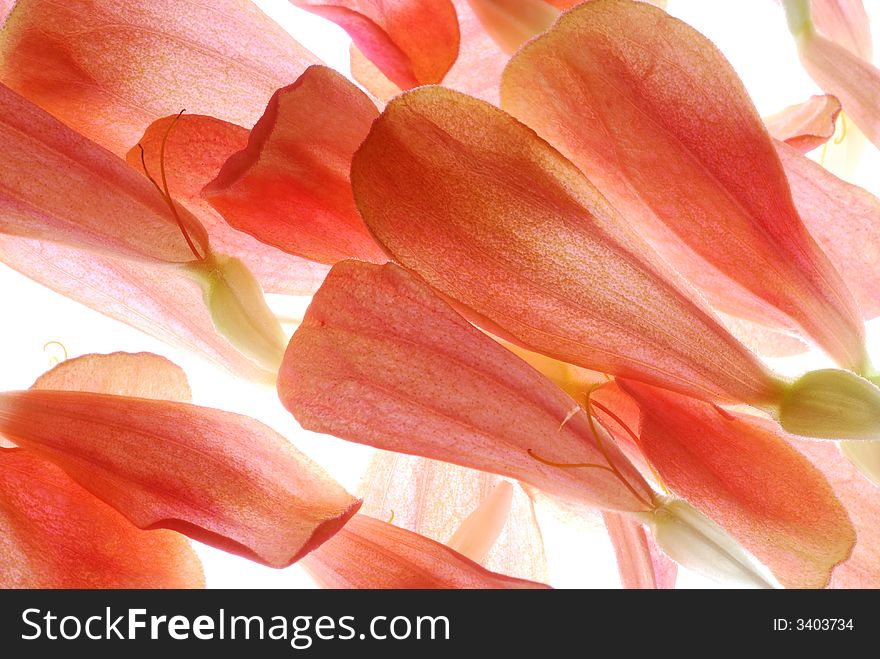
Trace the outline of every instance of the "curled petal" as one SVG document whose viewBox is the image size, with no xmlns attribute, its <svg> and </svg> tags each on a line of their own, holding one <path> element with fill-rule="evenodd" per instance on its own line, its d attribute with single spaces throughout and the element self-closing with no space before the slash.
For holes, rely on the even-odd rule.
<svg viewBox="0 0 880 659">
<path fill-rule="evenodd" d="M 191 390 L 186 375 L 180 367 L 163 357 L 150 353 L 129 353 L 118 352 L 110 354 L 89 354 L 63 361 L 37 379 L 31 388 L 42 390 L 59 390 L 89 392 L 181 402 L 191 402 Z"/>
<path fill-rule="evenodd" d="M 560 498 L 615 510 L 643 510 L 650 507 L 651 491 L 636 471 L 613 446 L 592 435 L 584 414 L 569 415 L 576 404 L 550 381 L 468 323 L 420 281 L 397 266 L 345 261 L 333 267 L 289 345 L 278 379 L 279 398 L 305 428 L 388 450 L 424 456 L 518 479 Z M 572 469 L 548 465 L 545 461 L 567 464 L 586 463 L 602 466 Z M 607 462 L 600 446 L 607 450 Z"/>
<path fill-rule="evenodd" d="M 525 46 L 508 64 L 502 85 L 502 106 L 541 134 L 570 158 L 658 251 L 721 310 L 773 326 L 797 326 L 845 367 L 861 371 L 866 365 L 863 323 L 857 306 L 838 273 L 807 232 L 793 204 L 786 178 L 768 133 L 732 67 L 709 41 L 684 23 L 645 3 L 606 0 L 586 3 L 564 14 L 549 32 Z"/>
<path fill-rule="evenodd" d="M 181 403 L 80 392 L 30 390 L 0 394 L 0 430 L 21 447 L 59 465 L 78 483 L 118 510 L 141 529 L 167 528 L 274 567 L 286 567 L 322 543 L 355 513 L 360 504 L 318 468 L 267 427 L 247 417 Z"/>
<path fill-rule="evenodd" d="M 205 586 L 200 563 L 186 538 L 174 532 L 163 530 L 145 532 L 138 529 L 111 507 L 90 494 L 56 466 L 21 449 L 0 449 L 0 588 L 197 588 Z"/>
<path fill-rule="evenodd" d="M 0 232 L 15 235 L 58 242 L 118 255 L 154 261 L 184 263 L 195 258 L 176 220 L 159 192 L 110 152 L 83 137 L 4 85 L 0 84 L 0 143 L 4 156 L 4 165 L 0 173 Z M 202 255 L 207 251 L 208 239 L 204 229 L 195 217 L 180 209 L 180 220 Z"/>
<path fill-rule="evenodd" d="M 821 166 L 798 153 L 790 147 L 777 143 L 777 152 L 783 164 L 799 212 L 811 234 L 836 265 L 859 304 L 864 318 L 870 319 L 880 315 L 880 200 L 862 188 L 848 183 L 830 173 Z"/>
<path fill-rule="evenodd" d="M 395 589 L 475 589 L 479 588 L 512 589 L 547 588 L 544 584 L 514 578 L 491 572 L 444 545 L 412 532 L 363 515 L 356 515 L 333 537 L 304 560 L 303 564 L 321 586 L 328 588 Z"/>
<path fill-rule="evenodd" d="M 378 112 L 367 96 L 339 74 L 325 67 L 314 66 L 308 69 L 295 83 L 276 92 L 259 122 L 255 126 L 246 147 L 229 158 L 215 179 L 204 190 L 204 197 L 231 225 L 287 252 L 326 264 L 350 257 L 382 262 L 388 259 L 368 233 L 354 203 L 349 176 L 352 156 L 365 138 Z"/>
<path fill-rule="evenodd" d="M 729 412 L 709 404 L 641 384 L 621 382 L 623 389 L 635 398 L 641 410 L 640 446 L 669 489 L 685 499 L 721 526 L 770 569 L 782 584 L 789 587 L 819 588 L 826 585 L 835 566 L 847 559 L 855 541 L 855 534 L 846 510 L 821 472 L 794 449 L 775 423 L 752 416 Z"/>
<path fill-rule="evenodd" d="M 876 102 L 880 95 L 880 71 L 868 61 L 862 59 L 842 46 L 821 35 L 811 27 L 798 32 L 796 36 L 800 58 L 805 69 L 821 88 L 827 93 L 835 95 L 841 102 L 847 114 L 875 146 L 880 146 L 880 111 Z"/>
<path fill-rule="evenodd" d="M 352 181 L 359 209 L 374 236 L 399 263 L 416 272 L 439 291 L 464 305 L 478 322 L 501 338 L 578 366 L 639 379 L 704 397 L 756 402 L 774 398 L 777 384 L 755 357 L 729 335 L 571 163 L 517 120 L 488 104 L 450 90 L 427 87 L 398 96 L 386 108 L 352 162 Z"/>
<path fill-rule="evenodd" d="M 216 175 L 229 157 L 247 146 L 249 131 L 243 127 L 208 116 L 184 114 L 177 119 L 177 115 L 160 119 L 150 124 L 138 144 L 129 151 L 126 157 L 129 164 L 142 174 L 145 162 L 148 171 L 154 174 L 160 171 L 161 146 L 167 135 L 164 161 L 169 187 L 173 196 L 189 209 L 204 225 L 211 239 L 211 245 L 217 253 L 239 257 L 268 292 L 296 295 L 311 295 L 320 284 L 328 269 L 322 265 L 287 254 L 231 227 L 201 196 L 201 191 Z M 169 133 L 169 126 L 175 121 L 173 130 Z M 141 147 L 144 151 L 142 162 Z"/>
<path fill-rule="evenodd" d="M 373 458 L 359 491 L 364 501 L 362 512 L 372 517 L 390 519 L 393 524 L 445 544 L 449 542 L 467 516 L 474 511 L 502 480 L 495 475 L 429 459 L 382 451 Z M 535 581 L 547 581 L 547 569 L 541 532 L 538 527 L 531 499 L 520 487 L 515 487 L 511 508 L 499 537 L 481 565 L 495 572 Z"/>
<path fill-rule="evenodd" d="M 114 319 L 122 321 L 174 346 L 191 351 L 235 374 L 250 380 L 263 383 L 274 381 L 274 374 L 256 365 L 217 332 L 198 284 L 165 265 L 154 265 L 44 242 L 0 234 L 0 261 L 45 286 Z"/>
<path fill-rule="evenodd" d="M 346 30 L 359 50 L 364 54 L 392 81 L 402 89 L 439 82 L 455 60 L 458 52 L 459 34 L 455 10 L 449 0 L 290 0 L 293 4 L 333 21 Z"/>
<path fill-rule="evenodd" d="M 19 0 L 0 38 L 0 80 L 77 130 L 122 157 L 153 120 L 185 110 L 250 127 L 259 117 L 267 98 L 278 88 L 295 80 L 305 67 L 318 60 L 290 38 L 288 34 L 247 0 L 213 0 L 208 5 L 197 0 L 122 0 L 113 2 L 33 0 Z"/>
<path fill-rule="evenodd" d="M 768 131 L 773 138 L 785 142 L 800 152 L 805 153 L 827 142 L 834 134 L 836 121 L 841 109 L 840 103 L 836 97 L 828 95 L 816 95 L 802 103 L 788 107 L 778 113 L 764 119 Z"/>
<path fill-rule="evenodd" d="M 604 512 L 603 518 L 616 554 L 622 585 L 628 589 L 674 589 L 677 573 L 677 565 L 657 548 L 650 535 L 645 532 L 642 524 L 618 513 Z"/>
</svg>

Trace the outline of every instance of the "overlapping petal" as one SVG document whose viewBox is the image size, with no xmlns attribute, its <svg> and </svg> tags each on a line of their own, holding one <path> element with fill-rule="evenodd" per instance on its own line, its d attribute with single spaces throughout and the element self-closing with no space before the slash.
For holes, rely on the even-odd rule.
<svg viewBox="0 0 880 659">
<path fill-rule="evenodd" d="M 495 475 L 444 462 L 383 451 L 374 457 L 365 475 L 359 493 L 364 501 L 361 512 L 372 517 L 391 520 L 393 524 L 447 545 L 469 514 L 476 510 L 502 480 Z M 543 543 L 531 499 L 517 486 L 513 494 L 511 506 L 502 530 L 485 560 L 478 562 L 490 570 L 511 576 L 537 581 L 547 581 L 547 569 Z"/>
<path fill-rule="evenodd" d="M 141 531 L 108 505 L 97 499 L 56 466 L 20 449 L 1 449 L 0 454 L 0 588 L 196 588 L 205 585 L 200 563 L 186 538 L 169 530 Z"/>
<path fill-rule="evenodd" d="M 865 61 L 871 61 L 873 50 L 869 19 L 862 0 L 811 0 L 812 15 L 817 28 L 828 37 Z"/>
<path fill-rule="evenodd" d="M 374 236 L 399 263 L 416 272 L 435 288 L 467 307 L 485 328 L 512 342 L 583 367 L 639 379 L 704 397 L 758 403 L 774 398 L 777 383 L 751 353 L 729 335 L 571 163 L 522 124 L 491 105 L 446 89 L 427 87 L 399 96 L 389 104 L 352 162 L 352 181 L 359 209 Z"/>
<path fill-rule="evenodd" d="M 275 567 L 286 567 L 322 543 L 355 513 L 360 504 L 316 466 L 266 426 L 248 417 L 182 403 L 73 391 L 33 390 L 0 394 L 0 431 L 18 445 L 62 467 L 73 479 L 143 529 L 167 528 Z"/>
<path fill-rule="evenodd" d="M 773 138 L 785 142 L 800 152 L 805 153 L 827 142 L 835 133 L 835 123 L 842 107 L 836 97 L 828 95 L 816 95 L 802 103 L 787 107 L 781 111 L 764 119 L 768 131 Z"/>
<path fill-rule="evenodd" d="M 786 145 L 777 144 L 777 152 L 784 166 L 796 205 L 805 224 L 816 241 L 834 262 L 859 304 L 864 318 L 870 319 L 880 315 L 880 199 L 860 187 L 847 183 Z"/>
<path fill-rule="evenodd" d="M 833 568 L 848 558 L 856 538 L 846 510 L 821 472 L 793 448 L 775 423 L 752 416 L 729 412 L 715 406 L 642 384 L 623 382 L 621 387 L 635 398 L 641 411 L 640 445 L 646 456 L 670 490 L 685 499 L 719 524 L 770 569 L 782 584 L 789 587 L 823 587 L 828 583 Z"/>
<path fill-rule="evenodd" d="M 215 0 L 208 4 L 193 0 L 122 0 L 113 2 L 33 0 L 19 0 L 0 37 L 0 80 L 83 134 L 123 157 L 153 120 L 186 110 L 246 126 L 254 124 L 274 90 L 294 81 L 307 66 L 318 61 L 248 0 Z"/>
<path fill-rule="evenodd" d="M 160 169 L 162 144 L 165 140 L 164 162 L 170 190 L 175 198 L 184 204 L 205 226 L 214 249 L 221 254 L 233 255 L 242 259 L 268 292 L 296 295 L 311 295 L 318 287 L 329 268 L 320 264 L 287 254 L 242 232 L 233 229 L 201 196 L 202 189 L 215 178 L 223 165 L 230 157 L 247 146 L 249 131 L 243 127 L 208 116 L 184 114 L 180 118 L 166 117 L 153 122 L 135 147 L 128 152 L 126 159 L 131 166 L 143 174 L 143 163 L 154 176 Z M 144 150 L 142 162 L 140 148 Z"/>
<path fill-rule="evenodd" d="M 412 532 L 363 515 L 356 515 L 338 533 L 305 559 L 303 564 L 321 586 L 329 588 L 412 589 L 473 589 L 477 588 L 512 589 L 547 588 L 544 584 L 509 577 L 489 571 L 444 545 Z"/>
<path fill-rule="evenodd" d="M 313 12 L 335 22 L 348 32 L 357 48 L 365 55 L 392 81 L 402 89 L 440 82 L 456 58 L 459 44 L 459 33 L 455 10 L 450 0 L 290 0 L 295 5 Z"/>
<path fill-rule="evenodd" d="M 773 325 L 794 323 L 844 366 L 858 371 L 865 366 L 864 333 L 858 308 L 832 264 L 809 236 L 795 209 L 784 173 L 770 139 L 741 82 L 718 50 L 695 30 L 646 3 L 594 0 L 565 14 L 548 33 L 524 47 L 508 65 L 502 85 L 502 105 L 549 140 L 585 172 L 609 200 L 657 249 L 719 309 Z"/>
<path fill-rule="evenodd" d="M 352 156 L 365 138 L 378 112 L 367 96 L 339 74 L 325 67 L 311 67 L 292 85 L 276 92 L 259 122 L 255 125 L 245 148 L 231 156 L 204 192 L 205 198 L 231 225 L 287 252 L 326 264 L 350 257 L 382 262 L 388 259 L 366 230 L 354 204 L 349 175 Z"/>
<path fill-rule="evenodd" d="M 163 265 L 156 265 L 41 241 L 0 234 L 0 261 L 28 277 L 51 289 L 112 318 L 126 323 L 176 347 L 191 351 L 235 374 L 255 382 L 273 382 L 275 374 L 262 368 L 239 352 L 227 339 L 217 333 L 199 285 L 176 270 Z"/>
<path fill-rule="evenodd" d="M 7 87 L 0 85 L 0 143 L 4 156 L 4 165 L 0 173 L 0 232 L 96 250 L 112 254 L 166 263 L 185 263 L 195 259 L 174 216 L 157 190 L 112 153 L 83 137 Z M 208 242 L 207 234 L 196 218 L 181 208 L 179 217 L 195 246 L 204 255 Z"/>
<path fill-rule="evenodd" d="M 304 428 L 393 451 L 414 454 L 516 478 L 563 499 L 615 510 L 646 510 L 652 493 L 644 481 L 613 445 L 602 445 L 623 478 L 613 474 L 583 415 L 569 416 L 575 402 L 528 365 L 468 323 L 420 281 L 397 266 L 344 261 L 333 267 L 288 347 L 278 380 L 279 397 Z M 574 469 L 551 466 L 534 456 L 557 463 L 595 463 L 603 467 Z"/>
<path fill-rule="evenodd" d="M 618 513 L 604 512 L 603 519 L 616 555 L 622 586 L 628 589 L 674 589 L 677 573 L 677 565 L 660 551 L 640 523 Z"/>
</svg>

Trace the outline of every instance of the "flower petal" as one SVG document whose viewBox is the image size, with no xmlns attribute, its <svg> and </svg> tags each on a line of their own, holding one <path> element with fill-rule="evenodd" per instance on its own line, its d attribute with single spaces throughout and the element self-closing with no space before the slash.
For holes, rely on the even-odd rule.
<svg viewBox="0 0 880 659">
<path fill-rule="evenodd" d="M 134 258 L 185 264 L 195 258 L 162 196 L 144 177 L 137 174 L 111 153 L 84 137 L 0 83 L 0 143 L 4 156 L 4 165 L 0 173 L 0 232 L 62 243 Z M 208 244 L 207 234 L 196 218 L 181 209 L 180 215 L 189 235 L 204 254 Z"/>
<path fill-rule="evenodd" d="M 687 25 L 646 3 L 609 0 L 587 3 L 565 14 L 548 33 L 528 44 L 510 61 L 501 87 L 503 107 L 534 128 L 573 161 L 660 253 L 721 310 L 740 316 L 744 311 L 728 305 L 729 288 L 724 278 L 742 288 L 733 300 L 738 306 L 747 302 L 742 292 L 755 296 L 745 317 L 774 326 L 782 312 L 846 368 L 860 370 L 865 366 L 864 329 L 858 309 L 837 272 L 808 234 L 795 209 L 781 164 L 758 114 L 731 66 L 711 43 Z M 713 278 L 702 273 L 717 270 Z"/>
<path fill-rule="evenodd" d="M 851 555 L 841 564 L 836 567 L 832 575 L 831 588 L 880 588 L 880 525 L 876 524 L 880 516 L 880 501 L 877 496 L 877 490 L 858 470 L 851 462 L 840 455 L 837 447 L 831 442 L 820 442 L 795 439 L 794 445 L 803 454 L 825 475 L 837 496 L 844 505 L 856 530 L 857 538 Z"/>
<path fill-rule="evenodd" d="M 304 428 L 388 450 L 424 456 L 518 479 L 565 500 L 616 510 L 644 510 L 651 491 L 630 464 L 611 446 L 604 447 L 629 484 L 611 474 L 582 414 L 566 420 L 575 402 L 543 376 L 468 323 L 420 281 L 397 266 L 347 261 L 336 264 L 314 299 L 289 346 L 278 379 L 279 397 Z M 566 469 L 543 464 L 530 450 L 545 460 L 561 463 L 599 463 L 603 468 Z"/>
<path fill-rule="evenodd" d="M 805 153 L 827 142 L 834 134 L 836 121 L 841 109 L 840 103 L 836 97 L 828 95 L 816 95 L 802 103 L 790 106 L 775 114 L 764 119 L 769 134 L 776 139 L 785 142 L 800 152 Z"/>
<path fill-rule="evenodd" d="M 246 148 L 231 156 L 204 192 L 205 198 L 231 225 L 287 252 L 325 263 L 351 258 L 383 262 L 388 259 L 368 233 L 353 201 L 349 174 L 352 156 L 363 141 L 378 112 L 367 96 L 339 74 L 325 67 L 311 67 L 293 84 L 276 92 L 259 122 L 255 125 Z"/>
<path fill-rule="evenodd" d="M 848 183 L 830 173 L 821 166 L 786 146 L 777 143 L 777 152 L 784 166 L 796 205 L 811 234 L 836 265 L 859 304 L 866 320 L 880 315 L 880 200 L 862 188 Z"/>
<path fill-rule="evenodd" d="M 509 577 L 489 571 L 444 545 L 412 532 L 363 515 L 356 515 L 339 532 L 306 558 L 302 564 L 324 588 L 399 589 L 475 589 L 479 588 L 510 589 L 547 588 L 544 584 Z"/>
<path fill-rule="evenodd" d="M 201 196 L 201 191 L 217 174 L 228 158 L 247 146 L 249 131 L 242 127 L 209 116 L 185 114 L 181 116 L 169 134 L 169 127 L 176 117 L 166 117 L 151 123 L 138 144 L 144 149 L 144 160 L 150 173 L 159 172 L 162 141 L 168 136 L 165 152 L 165 167 L 170 190 L 205 226 L 216 252 L 241 258 L 268 292 L 296 295 L 312 295 L 329 269 L 325 266 L 287 254 L 231 227 Z M 140 147 L 135 146 L 126 155 L 127 162 L 138 171 L 143 172 Z"/>
<path fill-rule="evenodd" d="M 185 373 L 180 367 L 163 357 L 150 353 L 129 353 L 118 352 L 109 354 L 88 354 L 63 361 L 37 379 L 30 389 L 78 391 L 183 402 L 191 402 L 191 390 Z"/>
<path fill-rule="evenodd" d="M 170 528 L 212 545 L 276 567 L 287 566 L 321 544 L 355 513 L 360 504 L 317 467 L 266 426 L 245 416 L 180 403 L 79 392 L 33 390 L 0 394 L 0 430 L 18 445 L 59 465 L 78 483 L 125 515 L 139 528 Z"/>
<path fill-rule="evenodd" d="M 880 69 L 827 38 L 810 29 L 796 35 L 801 62 L 807 72 L 825 92 L 836 96 L 841 102 L 847 114 L 875 146 L 880 146 L 880 111 L 876 102 L 880 95 Z"/>
<path fill-rule="evenodd" d="M 23 450 L 0 450 L 0 588 L 197 588 L 205 586 L 200 563 L 186 538 L 171 531 L 159 530 L 146 532 L 138 529 L 117 512 L 78 485 L 59 468 Z"/>
<path fill-rule="evenodd" d="M 372 517 L 390 519 L 395 525 L 442 543 L 448 543 L 467 516 L 481 504 L 501 479 L 495 475 L 444 462 L 382 451 L 372 459 L 359 493 L 365 501 L 361 512 Z M 482 565 L 495 572 L 535 581 L 547 581 L 547 569 L 543 543 L 531 500 L 520 487 L 516 487 L 511 509 L 501 534 Z"/>
<path fill-rule="evenodd" d="M 869 18 L 867 14 L 862 0 L 811 0 L 812 15 L 817 28 L 828 37 L 865 61 L 871 62 L 873 50 Z"/>
<path fill-rule="evenodd" d="M 399 263 L 413 270 L 438 290 L 468 307 L 486 329 L 509 341 L 578 366 L 639 379 L 702 396 L 753 402 L 774 397 L 775 382 L 762 365 L 711 317 L 666 265 L 642 242 L 573 165 L 521 123 L 491 105 L 440 87 L 425 87 L 397 97 L 386 108 L 352 162 L 352 181 L 359 209 L 373 235 Z"/>
<path fill-rule="evenodd" d="M 622 585 L 626 589 L 674 589 L 677 573 L 677 565 L 663 554 L 656 546 L 641 524 L 622 514 L 605 512 L 603 518 L 616 554 Z"/>
<path fill-rule="evenodd" d="M 185 109 L 249 127 L 259 118 L 265 103 L 274 90 L 296 79 L 305 67 L 318 60 L 290 38 L 288 34 L 247 0 L 214 0 L 208 4 L 194 0 L 121 0 L 112 2 L 32 0 L 19 0 L 0 38 L 0 80 L 83 134 L 123 157 L 153 120 Z"/>
<path fill-rule="evenodd" d="M 669 489 L 692 504 L 721 526 L 770 569 L 782 584 L 789 587 L 819 588 L 826 585 L 835 566 L 847 559 L 855 541 L 855 534 L 845 509 L 824 476 L 793 448 L 775 423 L 752 416 L 733 413 L 709 404 L 641 384 L 621 382 L 623 389 L 635 398 L 641 410 L 640 446 Z"/>
<path fill-rule="evenodd" d="M 163 265 L 157 265 L 108 256 L 55 244 L 0 234 L 0 261 L 45 286 L 112 318 L 122 321 L 174 346 L 197 353 L 202 357 L 246 379 L 261 382 L 272 382 L 275 375 L 253 363 L 216 331 L 199 285 L 176 270 Z"/>
<path fill-rule="evenodd" d="M 403 89 L 439 82 L 455 60 L 459 44 L 459 33 L 455 10 L 449 0 L 290 0 L 293 4 L 335 22 L 348 32 L 357 48 L 373 62 L 392 81 Z"/>
</svg>

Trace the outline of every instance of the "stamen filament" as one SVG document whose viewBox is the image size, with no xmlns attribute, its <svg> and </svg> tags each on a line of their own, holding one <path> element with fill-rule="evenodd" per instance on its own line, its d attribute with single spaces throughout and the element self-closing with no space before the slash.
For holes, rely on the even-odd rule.
<svg viewBox="0 0 880 659">
<path fill-rule="evenodd" d="M 548 460 L 538 455 L 530 448 L 527 451 L 528 455 L 539 462 L 546 465 L 554 467 L 567 469 L 592 468 L 602 469 L 614 473 L 612 469 L 607 466 L 593 463 L 559 463 Z"/>
</svg>

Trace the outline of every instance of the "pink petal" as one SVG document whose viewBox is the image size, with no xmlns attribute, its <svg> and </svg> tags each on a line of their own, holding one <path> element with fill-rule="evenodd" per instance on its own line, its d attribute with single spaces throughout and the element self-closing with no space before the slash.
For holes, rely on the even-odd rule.
<svg viewBox="0 0 880 659">
<path fill-rule="evenodd" d="M 869 62 L 872 60 L 872 42 L 869 19 L 862 0 L 811 0 L 811 7 L 813 19 L 817 28 L 824 34 L 834 41 L 862 59 Z"/>
<path fill-rule="evenodd" d="M 122 157 L 153 120 L 185 110 L 250 127 L 259 117 L 267 99 L 278 88 L 295 80 L 305 67 L 318 61 L 248 0 L 213 0 L 208 4 L 194 0 L 119 0 L 114 2 L 34 0 L 19 0 L 0 39 L 0 80 L 77 130 Z"/>
<path fill-rule="evenodd" d="M 363 515 L 357 515 L 333 537 L 304 560 L 303 565 L 324 588 L 459 589 L 475 589 L 479 588 L 506 589 L 547 588 L 544 584 L 509 577 L 489 571 L 444 545 L 417 534 Z"/>
<path fill-rule="evenodd" d="M 335 22 L 348 32 L 357 48 L 371 60 L 392 81 L 403 89 L 421 85 L 439 82 L 455 60 L 459 44 L 459 34 L 455 11 L 449 0 L 290 0 L 293 4 Z"/>
<path fill-rule="evenodd" d="M 352 162 L 352 181 L 359 209 L 374 236 L 399 263 L 421 275 L 434 288 L 470 309 L 469 316 L 499 337 L 562 361 L 598 371 L 632 377 L 709 398 L 755 402 L 774 398 L 777 384 L 755 357 L 725 331 L 662 260 L 644 243 L 570 162 L 515 119 L 482 101 L 438 87 L 426 87 L 397 97 L 386 108 Z"/>
<path fill-rule="evenodd" d="M 880 588 L 880 526 L 876 523 L 880 516 L 880 502 L 877 497 L 877 489 L 846 459 L 841 455 L 833 443 L 795 439 L 794 444 L 827 478 L 836 495 L 845 506 L 857 534 L 856 543 L 850 556 L 834 569 L 830 586 L 836 588 Z"/>
<path fill-rule="evenodd" d="M 641 524 L 632 520 L 626 516 L 617 513 L 605 512 L 603 518 L 616 554 L 622 585 L 628 589 L 674 589 L 677 573 L 677 565 L 663 554 L 656 546 Z"/>
<path fill-rule="evenodd" d="M 275 375 L 258 366 L 242 354 L 216 331 L 198 284 L 166 266 L 137 262 L 122 258 L 107 256 L 64 246 L 0 234 L 0 261 L 49 288 L 108 316 L 126 323 L 176 347 L 195 352 L 204 358 L 246 379 L 261 382 L 272 382 Z"/>
<path fill-rule="evenodd" d="M 816 95 L 802 103 L 788 107 L 778 113 L 764 119 L 768 131 L 773 138 L 785 142 L 800 152 L 805 153 L 827 142 L 834 134 L 836 121 L 841 109 L 840 103 L 836 97 L 828 95 Z"/>
<path fill-rule="evenodd" d="M 439 461 L 383 451 L 378 453 L 371 462 L 359 493 L 365 501 L 361 512 L 372 517 L 388 519 L 395 525 L 444 544 L 448 543 L 467 516 L 475 510 L 501 480 L 498 476 Z M 502 532 L 483 565 L 490 570 L 515 577 L 537 581 L 547 581 L 547 569 L 543 543 L 531 500 L 520 488 L 516 488 L 510 513 Z"/>
<path fill-rule="evenodd" d="M 781 583 L 788 587 L 818 588 L 827 585 L 833 568 L 848 558 L 856 538 L 846 510 L 821 472 L 794 449 L 776 423 L 749 415 L 730 412 L 709 404 L 641 384 L 621 382 L 623 389 L 635 398 L 641 410 L 640 446 L 669 489 L 685 499 L 721 526 L 770 569 Z"/>
<path fill-rule="evenodd" d="M 247 417 L 181 403 L 80 392 L 33 390 L 0 394 L 0 431 L 20 446 L 62 467 L 75 481 L 121 512 L 139 528 L 167 528 L 274 567 L 288 566 L 329 538 L 361 505 L 316 466 L 265 425 Z"/>
<path fill-rule="evenodd" d="M 145 532 L 138 529 L 112 508 L 90 494 L 57 467 L 23 450 L 0 450 L 0 557 L 0 588 L 197 588 L 205 586 L 200 563 L 186 538 L 174 532 L 162 530 Z"/>
<path fill-rule="evenodd" d="M 167 117 L 157 120 L 149 126 L 139 142 L 144 151 L 144 159 L 150 172 L 154 175 L 159 172 L 161 143 L 168 133 L 165 155 L 166 172 L 172 195 L 183 203 L 205 225 L 215 252 L 241 258 L 267 291 L 295 295 L 310 295 L 317 289 L 329 269 L 325 266 L 287 254 L 229 226 L 226 222 L 201 196 L 201 191 L 216 175 L 229 157 L 246 147 L 249 134 L 247 129 L 212 117 L 184 114 L 177 122 L 169 135 L 168 128 L 175 117 Z M 136 146 L 128 152 L 126 159 L 131 166 L 143 174 L 140 149 Z"/>
<path fill-rule="evenodd" d="M 880 200 L 860 187 L 845 182 L 788 146 L 777 143 L 777 152 L 784 166 L 796 205 L 808 229 L 818 243 L 836 265 L 859 304 L 864 318 L 869 319 L 880 315 Z"/>
<path fill-rule="evenodd" d="M 468 323 L 420 281 L 397 266 L 345 261 L 334 266 L 289 345 L 278 379 L 279 397 L 304 428 L 392 451 L 418 455 L 519 479 L 562 499 L 615 510 L 644 510 L 652 493 L 633 467 L 610 445 L 604 448 L 626 482 L 611 473 L 582 413 L 567 419 L 575 403 L 551 382 Z M 569 469 L 545 465 L 528 451 L 556 463 L 598 463 L 604 468 Z"/>
<path fill-rule="evenodd" d="M 118 352 L 109 354 L 89 354 L 63 361 L 37 379 L 30 389 L 78 391 L 184 402 L 191 402 L 191 390 L 186 375 L 180 367 L 163 357 L 150 353 L 129 353 Z"/>
<path fill-rule="evenodd" d="M 311 67 L 293 84 L 276 92 L 259 122 L 255 125 L 246 148 L 232 155 L 204 192 L 205 198 L 231 225 L 287 252 L 313 260 L 331 264 L 346 257 L 383 262 L 388 259 L 369 234 L 358 213 L 352 195 L 349 174 L 352 156 L 363 141 L 378 113 L 369 98 L 339 74 L 325 67 Z"/>
<path fill-rule="evenodd" d="M 162 195 L 143 177 L 138 175 L 111 153 L 80 135 L 0 83 L 0 143 L 4 156 L 4 166 L 0 172 L 0 232 L 62 243 L 128 257 L 173 263 L 187 263 L 195 258 Z M 207 251 L 208 237 L 197 219 L 181 208 L 180 218 L 202 255 Z"/>
<path fill-rule="evenodd" d="M 797 214 L 783 170 L 770 139 L 740 80 L 718 50 L 689 26 L 644 3 L 612 1 L 588 2 L 565 14 L 549 32 L 525 46 L 507 66 L 502 87 L 503 106 L 540 133 L 584 171 L 610 201 L 656 249 L 720 310 L 773 326 L 798 326 L 843 366 L 857 371 L 865 367 L 864 332 L 859 310 L 836 270 L 810 237 Z"/>
</svg>

